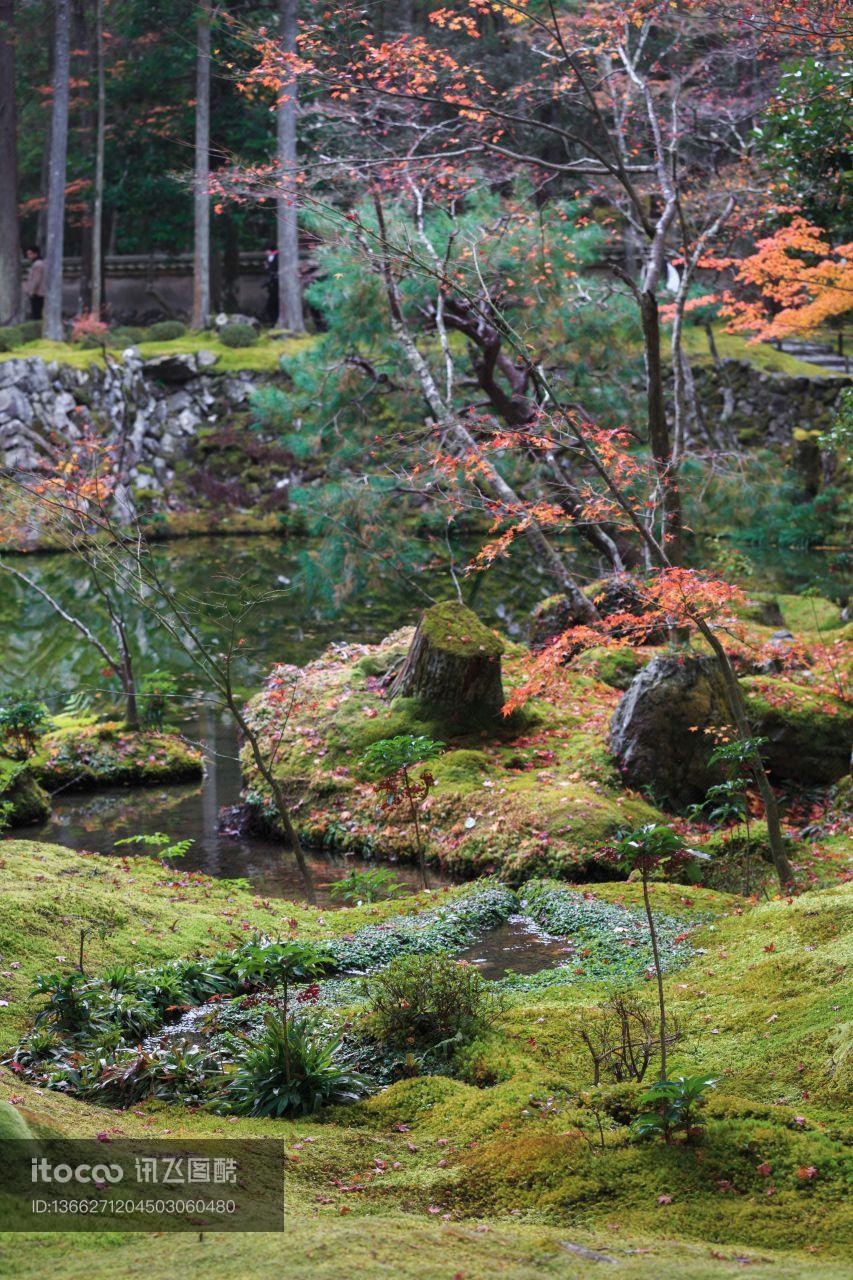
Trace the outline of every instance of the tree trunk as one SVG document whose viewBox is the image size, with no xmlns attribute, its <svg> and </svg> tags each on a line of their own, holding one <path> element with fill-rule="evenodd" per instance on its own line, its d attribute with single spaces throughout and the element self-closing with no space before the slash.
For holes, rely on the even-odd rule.
<svg viewBox="0 0 853 1280">
<path fill-rule="evenodd" d="M 0 173 L 2 177 L 0 184 L 0 325 L 15 323 L 21 316 L 21 290 L 20 267 L 21 253 L 18 208 L 17 173 L 17 147 L 16 143 L 17 121 L 15 85 L 14 26 L 14 0 L 0 0 Z"/>
<path fill-rule="evenodd" d="M 205 329 L 210 312 L 210 199 L 209 194 L 210 152 L 210 65 L 212 10 L 211 0 L 201 0 L 197 29 L 194 199 L 194 255 L 192 328 L 198 330 Z"/>
<path fill-rule="evenodd" d="M 661 339 L 658 304 L 653 292 L 646 290 L 641 294 L 640 303 L 645 353 L 649 442 L 659 480 L 663 514 L 661 542 L 672 565 L 679 565 L 682 561 L 682 520 L 677 468 L 673 462 L 666 415 L 661 354 Z"/>
<path fill-rule="evenodd" d="M 279 297 L 278 326 L 290 332 L 304 333 L 299 256 L 296 165 L 297 161 L 296 136 L 298 93 L 295 75 L 283 84 L 277 110 L 277 155 L 279 171 L 279 192 L 276 203 Z M 280 0 L 279 10 L 281 47 L 284 54 L 295 54 L 297 44 L 298 0 Z"/>
<path fill-rule="evenodd" d="M 500 638 L 487 628 L 472 611 L 456 602 L 446 602 L 430 607 L 421 617 L 403 666 L 390 686 L 389 697 L 412 697 L 427 705 L 458 717 L 462 723 L 478 724 L 499 717 L 505 700 L 501 675 L 501 657 L 504 647 Z"/>
<path fill-rule="evenodd" d="M 75 94 L 74 111 L 69 126 L 82 154 L 87 157 L 94 155 L 96 145 L 94 104 L 88 88 L 93 79 L 94 43 L 94 29 L 90 17 L 88 0 L 72 0 L 71 53 L 71 78 L 74 85 L 86 86 L 86 91 Z M 81 219 L 78 231 L 80 266 L 75 313 L 80 315 L 90 313 L 92 308 L 92 221 L 90 217 Z"/>
<path fill-rule="evenodd" d="M 100 319 L 104 298 L 103 249 L 103 212 L 106 104 L 103 29 L 103 0 L 96 0 L 95 23 L 95 54 L 97 87 L 95 163 L 92 227 L 92 287 L 91 310 L 95 317 Z"/>
<path fill-rule="evenodd" d="M 70 61 L 70 0 L 55 0 L 54 70 L 47 211 L 44 324 L 44 338 L 55 341 L 63 341 L 62 306 L 65 194 L 68 133 Z"/>
</svg>

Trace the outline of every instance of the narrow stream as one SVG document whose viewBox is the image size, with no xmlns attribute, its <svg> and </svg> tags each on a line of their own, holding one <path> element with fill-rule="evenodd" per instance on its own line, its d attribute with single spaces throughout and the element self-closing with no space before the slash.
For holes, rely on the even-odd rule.
<svg viewBox="0 0 853 1280">
<path fill-rule="evenodd" d="M 483 978 L 500 981 L 509 972 L 522 975 L 534 974 L 546 969 L 558 967 L 568 962 L 574 950 L 569 940 L 548 935 L 529 917 L 517 915 L 491 930 L 473 945 L 457 953 L 457 959 L 476 965 Z"/>
<path fill-rule="evenodd" d="M 181 726 L 188 738 L 204 747 L 206 774 L 203 783 L 135 789 L 116 788 L 90 793 L 56 793 L 50 819 L 39 827 L 25 830 L 35 839 L 102 854 L 134 854 L 135 846 L 116 850 L 115 841 L 138 834 L 164 830 L 174 841 L 193 839 L 193 845 L 179 863 L 182 868 L 225 878 L 245 878 L 261 896 L 305 900 L 304 883 L 291 855 L 278 842 L 233 831 L 221 811 L 240 802 L 241 782 L 236 733 L 228 718 L 209 711 Z M 307 859 L 315 881 L 317 903 L 327 909 L 347 905 L 330 897 L 328 887 L 351 872 L 377 865 L 357 858 L 309 851 Z M 421 887 L 415 866 L 398 862 L 389 868 L 408 893 Z M 432 871 L 429 884 L 436 887 L 448 882 Z"/>
</svg>

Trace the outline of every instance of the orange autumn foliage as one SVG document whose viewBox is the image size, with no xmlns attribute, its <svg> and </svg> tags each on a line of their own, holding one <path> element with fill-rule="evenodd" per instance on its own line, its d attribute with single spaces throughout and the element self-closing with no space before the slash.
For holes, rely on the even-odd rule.
<svg viewBox="0 0 853 1280">
<path fill-rule="evenodd" d="M 810 223 L 803 216 L 796 216 L 788 225 L 759 241 L 755 253 L 740 262 L 735 275 L 736 284 L 748 291 L 744 298 L 729 290 L 724 294 L 721 314 L 729 320 L 728 331 L 744 331 L 752 333 L 752 341 L 771 340 L 809 332 L 853 309 L 853 243 L 832 247 L 824 231 Z"/>
<path fill-rule="evenodd" d="M 700 620 L 715 629 L 724 629 L 736 635 L 741 629 L 735 610 L 746 602 L 740 589 L 712 575 L 695 570 L 669 566 L 654 572 L 644 579 L 630 577 L 630 585 L 636 592 L 639 609 L 612 613 L 594 623 L 569 627 L 542 650 L 527 660 L 524 681 L 512 691 L 503 709 L 506 716 L 523 706 L 531 696 L 545 696 L 557 688 L 565 665 L 589 648 L 631 645 L 641 647 L 654 632 L 664 629 L 694 630 Z"/>
</svg>

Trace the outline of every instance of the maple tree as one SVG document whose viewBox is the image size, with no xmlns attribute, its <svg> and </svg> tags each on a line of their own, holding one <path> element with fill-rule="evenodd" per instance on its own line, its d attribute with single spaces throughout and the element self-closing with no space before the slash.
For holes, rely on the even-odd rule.
<svg viewBox="0 0 853 1280">
<path fill-rule="evenodd" d="M 734 275 L 735 287 L 723 293 L 721 314 L 728 319 L 730 331 L 749 331 L 753 341 L 781 339 L 792 335 L 809 333 L 831 321 L 842 318 L 853 309 L 853 242 L 832 247 L 825 231 L 797 215 L 786 225 L 758 241 L 754 252 L 737 263 Z"/>
</svg>

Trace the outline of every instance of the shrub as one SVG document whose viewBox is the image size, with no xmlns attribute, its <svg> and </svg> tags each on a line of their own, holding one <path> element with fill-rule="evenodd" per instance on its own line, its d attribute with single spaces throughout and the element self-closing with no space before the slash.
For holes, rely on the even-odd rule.
<svg viewBox="0 0 853 1280">
<path fill-rule="evenodd" d="M 364 1090 L 362 1080 L 341 1057 L 341 1044 L 311 1019 L 288 1019 L 286 1026 L 270 1015 L 261 1041 L 249 1048 L 224 1092 L 224 1108 L 243 1115 L 280 1117 L 286 1115 L 305 1115 L 315 1113 L 324 1105 L 356 1100 Z"/>
<path fill-rule="evenodd" d="M 108 326 L 93 313 L 82 313 L 74 318 L 71 328 L 70 337 L 71 342 L 82 346 L 86 349 L 103 348 L 107 342 Z"/>
<path fill-rule="evenodd" d="M 660 1052 L 660 1033 L 657 1027 L 658 1011 L 646 1005 L 630 992 L 615 992 L 601 1008 L 597 1017 L 591 1018 L 587 1015 L 580 1035 L 593 1061 L 593 1085 L 598 1086 L 603 1075 L 618 1083 L 634 1080 L 642 1081 L 652 1061 Z M 674 1045 L 681 1037 L 681 1030 L 671 1016 L 666 1033 L 668 1046 Z"/>
<path fill-rule="evenodd" d="M 174 700 L 178 692 L 178 682 L 171 673 L 156 669 L 143 676 L 141 683 L 141 714 L 146 727 L 161 729 L 168 716 L 170 708 L 170 700 Z"/>
<path fill-rule="evenodd" d="M 253 346 L 257 341 L 257 336 L 253 328 L 248 324 L 236 322 L 223 326 L 219 333 L 219 339 L 222 344 L 231 348 L 241 348 Z"/>
<path fill-rule="evenodd" d="M 144 331 L 143 341 L 152 341 L 163 342 L 172 341 L 182 337 L 188 332 L 185 323 L 175 320 L 165 320 L 154 324 Z"/>
<path fill-rule="evenodd" d="M 426 769 L 416 776 L 411 771 L 418 765 L 425 764 L 443 753 L 445 745 L 424 735 L 406 734 L 377 741 L 368 746 L 361 759 L 361 767 L 366 777 L 373 780 L 375 790 L 380 797 L 382 808 L 389 811 L 401 806 L 414 827 L 416 849 L 423 887 L 427 887 L 425 851 L 418 815 L 419 808 L 435 784 L 435 777 Z"/>
<path fill-rule="evenodd" d="M 22 344 L 37 341 L 42 337 L 42 321 L 36 320 L 29 320 L 20 323 L 17 327 L 20 334 L 20 340 Z"/>
<path fill-rule="evenodd" d="M 435 1050 L 470 1041 L 498 1015 L 502 1006 L 474 966 L 457 961 L 447 953 L 400 956 L 368 984 L 369 1007 L 368 1027 L 377 1038 L 399 1048 L 421 1047 Z"/>
<path fill-rule="evenodd" d="M 10 352 L 23 343 L 19 326 L 7 326 L 0 328 L 0 352 Z"/>
<path fill-rule="evenodd" d="M 45 732 L 47 719 L 47 710 L 44 704 L 29 696 L 24 696 L 0 706 L 0 739 L 9 751 L 20 759 L 25 759 L 32 755 L 39 740 Z"/>
<path fill-rule="evenodd" d="M 109 332 L 108 339 L 109 346 L 123 349 L 130 346 L 135 346 L 145 340 L 146 332 L 143 328 L 128 326 L 119 326 Z"/>
</svg>

